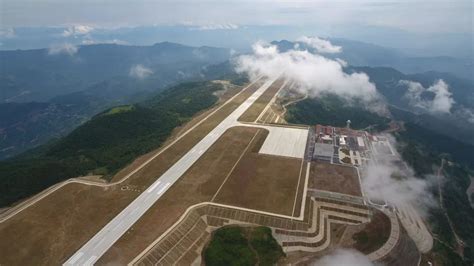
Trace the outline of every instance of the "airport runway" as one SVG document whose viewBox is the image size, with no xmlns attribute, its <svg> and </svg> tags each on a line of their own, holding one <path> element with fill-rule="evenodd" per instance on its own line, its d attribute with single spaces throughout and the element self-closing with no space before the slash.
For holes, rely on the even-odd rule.
<svg viewBox="0 0 474 266">
<path fill-rule="evenodd" d="M 237 120 L 270 86 L 276 80 L 268 80 L 243 103 L 226 118 L 177 162 L 171 167 L 161 176 L 145 191 L 141 194 L 120 213 L 115 217 L 92 238 L 64 263 L 64 265 L 93 265 L 122 235 L 152 206 L 211 146 L 227 129 L 237 124 Z"/>
</svg>

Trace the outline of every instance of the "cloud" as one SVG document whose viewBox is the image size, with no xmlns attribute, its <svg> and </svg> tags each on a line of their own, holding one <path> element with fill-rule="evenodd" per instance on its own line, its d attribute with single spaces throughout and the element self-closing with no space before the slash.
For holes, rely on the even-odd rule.
<svg viewBox="0 0 474 266">
<path fill-rule="evenodd" d="M 0 29 L 0 38 L 10 39 L 16 37 L 16 33 L 14 29 L 12 28 L 8 28 L 4 29 Z"/>
<path fill-rule="evenodd" d="M 301 36 L 297 41 L 305 44 L 315 49 L 320 53 L 339 53 L 342 51 L 342 47 L 333 45 L 330 41 L 322 39 L 318 37 L 313 37 Z"/>
<path fill-rule="evenodd" d="M 400 84 L 408 86 L 408 90 L 404 96 L 408 99 L 410 105 L 417 108 L 423 109 L 431 113 L 450 113 L 452 107 L 455 102 L 452 97 L 452 94 L 449 90 L 449 86 L 444 81 L 440 79 L 428 88 L 424 88 L 420 83 L 406 80 L 401 80 Z M 434 96 L 432 100 L 423 97 L 427 92 L 434 94 Z"/>
<path fill-rule="evenodd" d="M 63 31 L 62 36 L 65 37 L 76 36 L 89 34 L 90 32 L 94 30 L 94 28 L 86 25 L 75 25 L 68 28 Z"/>
<path fill-rule="evenodd" d="M 102 41 L 100 40 L 96 40 L 89 38 L 82 40 L 82 44 L 86 45 L 99 44 L 113 44 L 124 45 L 128 45 L 129 43 L 125 41 L 117 39 L 107 40 Z"/>
<path fill-rule="evenodd" d="M 68 43 L 64 43 L 60 44 L 55 44 L 51 46 L 50 47 L 48 50 L 48 54 L 51 55 L 66 54 L 72 56 L 77 53 L 79 48 L 76 46 L 72 44 Z"/>
<path fill-rule="evenodd" d="M 454 112 L 455 115 L 460 118 L 472 124 L 474 124 L 474 112 L 472 109 L 464 107 L 460 107 L 459 109 Z"/>
<path fill-rule="evenodd" d="M 401 160 L 399 155 L 394 156 L 378 156 L 377 160 L 370 161 L 367 166 L 361 169 L 362 183 L 362 187 L 365 194 L 369 199 L 373 200 L 384 201 L 392 205 L 400 206 L 405 205 L 410 205 L 415 207 L 421 215 L 426 215 L 428 209 L 434 207 L 435 200 L 433 198 L 430 189 L 437 181 L 435 177 L 430 175 L 423 178 L 424 179 L 414 177 L 414 172 L 406 163 Z M 389 135 L 384 136 L 393 144 L 395 144 L 395 139 Z"/>
<path fill-rule="evenodd" d="M 351 249 L 336 249 L 335 251 L 325 256 L 310 264 L 316 266 L 375 266 L 368 257 L 358 251 Z"/>
<path fill-rule="evenodd" d="M 263 75 L 274 78 L 282 75 L 291 80 L 295 81 L 300 92 L 307 94 L 311 97 L 316 97 L 323 93 L 331 93 L 336 94 L 346 99 L 359 98 L 368 102 L 378 100 L 378 96 L 375 85 L 369 82 L 369 77 L 364 73 L 356 73 L 348 74 L 343 71 L 343 67 L 347 64 L 343 62 L 329 59 L 319 54 L 313 54 L 307 51 L 290 50 L 285 52 L 280 52 L 276 46 L 267 44 L 262 42 L 258 42 L 253 45 L 253 53 L 239 56 L 234 59 L 234 64 L 237 72 L 249 74 L 250 78 L 254 79 L 259 76 Z"/>
<path fill-rule="evenodd" d="M 151 69 L 147 68 L 140 64 L 136 64 L 138 65 L 133 65 L 130 70 L 129 75 L 132 77 L 140 79 L 144 79 L 154 73 L 153 72 Z"/>
<path fill-rule="evenodd" d="M 226 23 L 222 24 L 215 24 L 203 25 L 192 29 L 202 30 L 200 31 L 217 30 L 234 30 L 239 28 L 239 26 L 235 24 L 229 23 Z"/>
</svg>

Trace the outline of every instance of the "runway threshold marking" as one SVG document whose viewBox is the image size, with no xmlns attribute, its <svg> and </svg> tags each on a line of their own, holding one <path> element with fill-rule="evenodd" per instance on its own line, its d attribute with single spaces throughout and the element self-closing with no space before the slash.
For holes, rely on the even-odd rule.
<svg viewBox="0 0 474 266">
<path fill-rule="evenodd" d="M 157 194 L 160 194 L 164 192 L 170 185 L 170 183 L 166 183 L 158 192 L 157 190 Z"/>
<path fill-rule="evenodd" d="M 147 193 L 151 193 L 161 182 L 159 181 L 157 182 L 150 187 L 147 191 Z"/>
</svg>

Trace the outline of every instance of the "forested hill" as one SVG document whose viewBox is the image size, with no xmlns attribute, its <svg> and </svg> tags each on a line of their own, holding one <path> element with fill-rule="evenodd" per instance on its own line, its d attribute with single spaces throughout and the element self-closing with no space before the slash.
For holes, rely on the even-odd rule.
<svg viewBox="0 0 474 266">
<path fill-rule="evenodd" d="M 54 143 L 41 146 L 34 150 L 8 160 L 0 162 L 0 206 L 6 206 L 18 200 L 32 195 L 58 182 L 73 177 L 92 173 L 101 175 L 110 176 L 140 155 L 159 147 L 171 133 L 173 129 L 191 118 L 194 114 L 215 104 L 218 99 L 213 93 L 223 88 L 221 84 L 210 82 L 193 82 L 181 84 L 164 91 L 151 99 L 137 104 L 114 107 L 95 116 L 89 121 L 77 128 L 67 136 Z"/>
<path fill-rule="evenodd" d="M 378 115 L 364 108 L 362 104 L 358 104 L 354 103 L 350 104 L 336 95 L 330 94 L 315 98 L 308 98 L 289 106 L 286 120 L 291 123 L 313 125 L 317 124 L 330 125 L 340 127 L 346 126 L 346 121 L 351 119 L 351 127 L 357 129 L 371 129 L 381 130 L 387 127 L 390 120 L 384 116 Z"/>
</svg>

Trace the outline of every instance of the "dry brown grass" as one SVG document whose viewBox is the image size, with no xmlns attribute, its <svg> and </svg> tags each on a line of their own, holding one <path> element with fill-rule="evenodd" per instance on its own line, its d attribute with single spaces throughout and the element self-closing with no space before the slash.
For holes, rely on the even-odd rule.
<svg viewBox="0 0 474 266">
<path fill-rule="evenodd" d="M 352 167 L 322 162 L 316 162 L 311 165 L 309 183 L 308 187 L 314 189 L 323 190 L 340 193 L 347 194 L 355 196 L 362 196 L 359 180 L 356 169 Z"/>
<path fill-rule="evenodd" d="M 293 213 L 293 216 L 299 216 L 301 211 L 301 205 L 303 201 L 303 192 L 305 187 L 305 183 L 307 164 L 309 163 L 305 162 L 304 162 L 301 169 L 300 177 L 297 194 L 296 195 Z"/>
<path fill-rule="evenodd" d="M 214 201 L 218 203 L 276 213 L 286 215 L 292 215 L 293 207 L 297 190 L 298 179 L 300 178 L 301 159 L 258 154 L 259 146 L 255 147 L 251 147 L 242 158 L 216 197 Z M 261 139 L 265 137 L 269 133 L 263 130 L 259 137 L 255 139 L 253 145 L 261 145 Z"/>
<path fill-rule="evenodd" d="M 56 191 L 14 217 L 0 224 L 0 249 L 2 253 L 0 257 L 0 264 L 13 265 L 26 265 L 32 262 L 36 265 L 44 265 L 59 264 L 69 257 L 135 198 L 140 192 L 126 190 L 122 191 L 120 187 L 127 185 L 142 190 L 147 187 L 193 146 L 234 110 L 258 88 L 258 86 L 251 86 L 244 91 L 194 130 L 153 160 L 150 164 L 142 169 L 126 181 L 116 186 L 107 189 L 77 184 L 70 184 Z M 122 171 L 118 175 L 114 180 L 120 179 L 120 175 L 124 176 L 154 154 L 150 153 L 144 156 Z M 166 223 L 170 218 L 166 217 L 158 223 Z M 173 201 L 180 202 L 180 198 Z"/>
<path fill-rule="evenodd" d="M 259 129 L 246 127 L 236 127 L 228 130 L 221 137 L 156 203 L 144 214 L 134 226 L 113 245 L 100 260 L 99 263 L 126 264 L 136 256 L 173 224 L 178 220 L 188 207 L 201 202 L 210 201 L 224 180 L 226 175 L 243 152 L 252 138 Z"/>
<path fill-rule="evenodd" d="M 84 243 L 131 201 L 139 193 L 131 191 L 123 191 L 119 189 L 94 187 L 80 184 L 68 184 L 61 189 L 53 193 L 25 211 L 21 212 L 5 222 L 0 224 L 0 265 L 55 265 L 59 264 L 69 257 L 80 245 Z"/>
<path fill-rule="evenodd" d="M 260 115 L 271 100 L 279 90 L 283 84 L 285 79 L 281 78 L 275 81 L 253 104 L 239 117 L 238 121 L 245 122 L 255 122 L 259 115 Z"/>
</svg>

